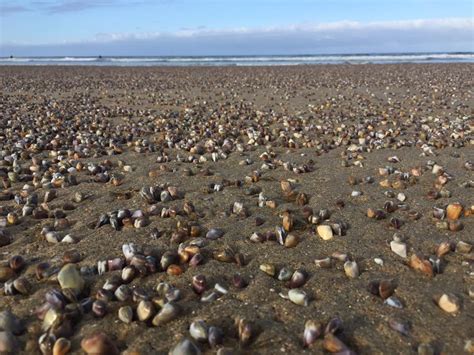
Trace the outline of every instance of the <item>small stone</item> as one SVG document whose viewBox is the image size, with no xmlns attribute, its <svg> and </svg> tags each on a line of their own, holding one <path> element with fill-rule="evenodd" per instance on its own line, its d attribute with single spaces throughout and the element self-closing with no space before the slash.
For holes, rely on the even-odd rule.
<svg viewBox="0 0 474 355">
<path fill-rule="evenodd" d="M 329 240 L 333 238 L 333 232 L 331 227 L 327 225 L 319 225 L 317 228 L 317 232 L 320 237 L 324 240 Z"/>
<path fill-rule="evenodd" d="M 452 294 L 443 294 L 438 301 L 438 304 L 440 308 L 449 313 L 457 313 L 460 309 L 460 301 L 457 296 L 456 296 Z"/>
<path fill-rule="evenodd" d="M 407 256 L 407 247 L 405 243 L 393 240 L 390 243 L 391 250 L 396 254 L 403 258 L 406 258 Z"/>
</svg>

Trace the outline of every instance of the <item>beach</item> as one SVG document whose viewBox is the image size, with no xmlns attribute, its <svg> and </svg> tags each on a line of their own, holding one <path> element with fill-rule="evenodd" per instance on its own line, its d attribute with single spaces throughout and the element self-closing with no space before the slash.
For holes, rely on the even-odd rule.
<svg viewBox="0 0 474 355">
<path fill-rule="evenodd" d="M 58 338 L 69 339 L 70 353 L 79 354 L 91 347 L 84 339 L 100 342 L 109 353 L 142 354 L 192 353 L 247 354 L 305 353 L 410 354 L 453 354 L 474 353 L 474 112 L 472 63 L 441 64 L 303 65 L 292 66 L 212 67 L 0 66 L 0 176 L 3 181 L 0 198 L 0 311 L 11 314 L 0 316 L 0 347 L 16 353 L 52 353 Z M 189 333 L 191 323 L 204 320 L 204 340 Z M 219 329 L 214 340 L 208 339 L 210 325 Z M 174 308 L 168 316 L 161 313 L 170 303 Z"/>
</svg>

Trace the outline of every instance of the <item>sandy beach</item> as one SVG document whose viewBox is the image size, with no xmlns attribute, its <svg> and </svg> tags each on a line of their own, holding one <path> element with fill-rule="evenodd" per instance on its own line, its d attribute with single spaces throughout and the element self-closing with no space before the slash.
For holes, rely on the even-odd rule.
<svg viewBox="0 0 474 355">
<path fill-rule="evenodd" d="M 337 353 L 346 354 L 458 354 L 474 352 L 474 64 L 332 65 L 273 67 L 132 68 L 70 66 L 0 67 L 0 301 L 0 350 L 22 353 L 65 354 L 80 354 L 94 346 L 108 353 L 141 354 L 184 354 L 311 354 Z"/>
</svg>

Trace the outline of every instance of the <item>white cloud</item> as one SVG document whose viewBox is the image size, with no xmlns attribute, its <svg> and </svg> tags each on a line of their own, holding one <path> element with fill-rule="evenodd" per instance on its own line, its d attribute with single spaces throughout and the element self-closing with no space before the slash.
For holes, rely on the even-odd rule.
<svg viewBox="0 0 474 355">
<path fill-rule="evenodd" d="M 435 30 L 439 31 L 446 30 L 457 30 L 464 31 L 472 37 L 474 32 L 474 18 L 449 18 L 447 19 L 426 19 L 395 21 L 378 21 L 372 22 L 342 21 L 326 23 L 312 24 L 299 24 L 295 25 L 252 28 L 240 27 L 242 28 L 218 29 L 197 28 L 195 29 L 184 29 L 174 32 L 153 32 L 131 33 L 105 33 L 97 34 L 93 40 L 98 41 L 115 41 L 135 39 L 153 39 L 161 37 L 189 37 L 212 36 L 247 35 L 252 35 L 277 33 L 312 33 L 317 34 L 322 33 L 356 31 L 372 31 L 383 30 L 398 31 Z"/>
<path fill-rule="evenodd" d="M 185 55 L 228 54 L 283 54 L 316 53 L 373 52 L 415 51 L 474 51 L 474 18 L 447 18 L 443 19 L 423 19 L 415 20 L 363 22 L 349 21 L 254 28 L 234 28 L 210 29 L 203 27 L 191 29 L 184 29 L 174 32 L 106 33 L 102 33 L 79 42 L 23 45 L 16 44 L 0 45 L 0 52 L 15 53 L 15 49 L 21 53 L 28 51 L 51 52 L 60 55 L 90 55 L 100 53 L 104 55 Z"/>
</svg>

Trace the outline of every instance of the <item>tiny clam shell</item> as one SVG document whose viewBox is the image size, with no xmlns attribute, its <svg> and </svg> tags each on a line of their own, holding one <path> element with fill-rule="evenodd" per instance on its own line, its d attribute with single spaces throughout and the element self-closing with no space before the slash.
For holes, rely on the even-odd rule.
<svg viewBox="0 0 474 355">
<path fill-rule="evenodd" d="M 144 322 L 147 321 L 153 317 L 155 313 L 155 308 L 152 302 L 145 300 L 141 300 L 138 305 L 136 312 L 139 320 Z"/>
<path fill-rule="evenodd" d="M 402 309 L 403 307 L 403 305 L 399 299 L 393 296 L 389 296 L 391 297 L 386 298 L 384 302 L 384 304 L 386 304 L 390 306 L 395 308 Z"/>
<path fill-rule="evenodd" d="M 309 298 L 305 291 L 298 289 L 290 289 L 288 293 L 288 299 L 295 304 L 303 306 L 307 306 L 309 302 Z"/>
<path fill-rule="evenodd" d="M 201 351 L 197 345 L 191 340 L 187 338 L 185 338 L 181 340 L 169 351 L 168 355 L 182 355 L 186 354 L 193 355 L 200 355 Z"/>
<path fill-rule="evenodd" d="M 160 326 L 165 324 L 173 320 L 178 316 L 180 312 L 180 308 L 177 304 L 170 302 L 166 303 L 165 303 L 161 309 L 155 317 L 153 318 L 152 323 L 155 326 Z"/>
<path fill-rule="evenodd" d="M 68 353 L 71 348 L 71 343 L 68 339 L 64 338 L 58 338 L 54 344 L 53 349 L 53 355 L 64 355 Z"/>
<path fill-rule="evenodd" d="M 259 265 L 259 269 L 268 275 L 273 277 L 274 275 L 275 277 L 276 270 L 275 265 L 267 263 L 266 263 Z"/>
<path fill-rule="evenodd" d="M 319 338 L 322 333 L 322 324 L 313 320 L 309 320 L 305 322 L 305 327 L 303 336 L 303 340 L 304 346 L 308 347 L 312 344 Z"/>
<path fill-rule="evenodd" d="M 119 351 L 115 345 L 106 334 L 102 333 L 97 333 L 85 337 L 81 342 L 81 346 L 84 351 L 88 354 L 93 355 L 91 354 L 102 355 L 118 355 Z"/>
<path fill-rule="evenodd" d="M 307 277 L 306 273 L 302 270 L 296 270 L 292 275 L 290 280 L 289 283 L 289 287 L 293 289 L 293 288 L 297 288 L 301 287 L 306 283 Z"/>
<path fill-rule="evenodd" d="M 390 328 L 402 334 L 403 335 L 407 336 L 409 335 L 410 327 L 408 323 L 400 320 L 398 319 L 393 318 L 389 319 L 389 324 Z"/>
<path fill-rule="evenodd" d="M 131 323 L 133 319 L 133 309 L 129 306 L 124 306 L 118 309 L 118 318 L 123 322 L 127 324 Z"/>
<path fill-rule="evenodd" d="M 220 229 L 215 228 L 211 228 L 206 234 L 206 238 L 211 240 L 215 240 L 220 238 L 224 235 L 224 231 Z"/>
<path fill-rule="evenodd" d="M 222 344 L 224 339 L 224 333 L 221 328 L 213 326 L 210 326 L 208 330 L 208 342 L 211 347 L 215 347 Z"/>
<path fill-rule="evenodd" d="M 251 341 L 254 335 L 254 328 L 252 323 L 243 318 L 236 318 L 235 322 L 237 326 L 240 343 L 245 346 L 249 344 Z"/>
<path fill-rule="evenodd" d="M 332 228 L 328 225 L 319 225 L 317 228 L 317 232 L 320 237 L 324 240 L 331 240 L 333 237 L 333 233 Z"/>
<path fill-rule="evenodd" d="M 445 293 L 439 298 L 437 303 L 439 307 L 443 310 L 448 313 L 454 314 L 459 312 L 460 310 L 461 304 L 460 300 L 456 295 L 452 294 L 447 294 Z"/>
<path fill-rule="evenodd" d="M 189 332 L 192 338 L 196 340 L 196 341 L 203 342 L 207 341 L 208 337 L 208 328 L 204 321 L 202 320 L 196 320 L 191 323 L 189 328 Z"/>
<path fill-rule="evenodd" d="M 356 262 L 354 261 L 346 261 L 344 264 L 344 270 L 346 275 L 350 278 L 355 278 L 359 276 L 360 272 L 359 273 L 359 268 Z"/>
</svg>

